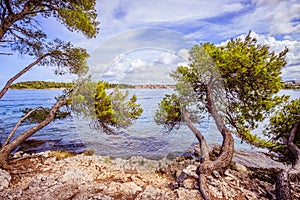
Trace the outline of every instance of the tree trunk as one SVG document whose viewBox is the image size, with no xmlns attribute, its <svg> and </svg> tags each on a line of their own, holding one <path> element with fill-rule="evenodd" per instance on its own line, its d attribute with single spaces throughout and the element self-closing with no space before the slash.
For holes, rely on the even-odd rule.
<svg viewBox="0 0 300 200">
<path fill-rule="evenodd" d="M 299 126 L 299 122 L 293 126 L 293 127 L 290 134 L 287 145 L 289 150 L 292 152 L 294 159 L 293 165 L 291 168 L 283 170 L 280 172 L 277 178 L 276 185 L 276 198 L 279 200 L 292 200 L 291 189 L 291 183 L 290 185 L 291 178 L 300 174 L 300 150 L 294 142 L 294 139 Z"/>
<path fill-rule="evenodd" d="M 65 100 L 61 100 L 55 103 L 51 109 L 46 119 L 41 122 L 37 125 L 31 128 L 24 132 L 19 136 L 13 140 L 8 144 L 4 146 L 2 146 L 2 148 L 0 152 L 0 167 L 6 166 L 9 154 L 18 147 L 21 143 L 34 134 L 34 133 L 48 125 L 55 117 L 55 115 L 58 109 L 67 103 L 67 102 L 66 98 Z"/>
<path fill-rule="evenodd" d="M 216 108 L 213 99 L 212 100 L 211 90 L 210 86 L 208 86 L 206 92 L 206 96 L 207 100 L 206 107 L 213 118 L 217 127 L 219 131 L 223 137 L 223 142 L 222 144 L 220 153 L 217 159 L 214 161 L 204 165 L 204 166 L 207 165 L 201 170 L 208 170 L 208 173 L 211 173 L 211 171 L 217 169 L 219 170 L 223 168 L 227 168 L 229 166 L 233 156 L 234 148 L 234 139 L 233 139 L 231 131 L 226 127 L 222 118 Z"/>
<path fill-rule="evenodd" d="M 290 186 L 290 182 L 289 169 L 283 169 L 279 174 L 277 178 L 276 185 L 276 199 L 281 200 L 292 200 L 291 195 L 291 190 L 290 192 L 291 187 Z"/>
<path fill-rule="evenodd" d="M 184 115 L 185 123 L 186 121 L 187 125 L 192 132 L 193 132 L 197 139 L 199 143 L 200 149 L 200 161 L 201 163 L 205 161 L 209 160 L 209 150 L 206 141 L 204 137 L 199 130 L 195 127 L 191 121 L 190 117 L 190 113 L 185 109 L 181 109 Z"/>
<path fill-rule="evenodd" d="M 33 62 L 23 69 L 18 73 L 7 81 L 6 85 L 4 86 L 0 93 L 0 99 L 2 98 L 14 81 L 17 79 L 21 76 L 28 71 L 37 64 L 43 59 L 48 56 L 52 54 L 51 53 L 47 53 L 38 58 Z"/>
</svg>

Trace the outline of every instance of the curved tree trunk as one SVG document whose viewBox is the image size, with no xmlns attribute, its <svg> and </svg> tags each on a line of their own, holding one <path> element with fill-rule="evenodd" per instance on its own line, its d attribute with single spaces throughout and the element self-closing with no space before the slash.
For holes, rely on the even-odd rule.
<svg viewBox="0 0 300 200">
<path fill-rule="evenodd" d="M 223 142 L 220 153 L 216 160 L 212 161 L 208 160 L 200 164 L 200 165 L 197 170 L 198 171 L 199 179 L 198 178 L 199 184 L 200 192 L 204 200 L 210 200 L 210 197 L 207 191 L 206 186 L 206 178 L 204 174 L 210 174 L 215 170 L 219 171 L 226 168 L 230 165 L 233 156 L 234 148 L 234 140 L 231 133 L 226 127 L 223 131 L 225 133 L 222 133 L 223 137 Z"/>
<path fill-rule="evenodd" d="M 223 137 L 223 142 L 221 148 L 220 154 L 216 160 L 209 163 L 205 164 L 202 170 L 208 170 L 208 173 L 211 173 L 212 170 L 226 168 L 229 166 L 233 156 L 234 148 L 234 140 L 231 131 L 226 127 L 222 118 L 216 108 L 213 100 L 211 94 L 211 86 L 208 86 L 206 92 L 206 96 L 207 100 L 206 107 L 213 118 L 217 127 L 219 131 Z"/>
<path fill-rule="evenodd" d="M 37 125 L 31 128 L 24 132 L 19 136 L 6 145 L 1 147 L 0 154 L 0 167 L 5 167 L 7 164 L 8 157 L 10 153 L 18 147 L 21 143 L 34 134 L 34 133 L 48 125 L 55 117 L 55 115 L 58 109 L 67 103 L 67 102 L 66 98 L 65 100 L 61 100 L 56 102 L 51 109 L 46 119 L 41 122 Z"/>
<path fill-rule="evenodd" d="M 190 113 L 185 109 L 183 108 L 181 109 L 184 115 L 185 123 L 186 121 L 187 125 L 192 132 L 193 132 L 197 139 L 199 143 L 200 149 L 200 161 L 201 163 L 205 161 L 209 160 L 209 150 L 206 141 L 204 137 L 201 133 L 193 124 L 190 118 Z"/>
<path fill-rule="evenodd" d="M 206 98 L 207 100 L 206 107 L 213 118 L 220 133 L 222 134 L 223 138 L 223 142 L 222 144 L 220 153 L 216 160 L 212 161 L 208 159 L 201 163 L 197 170 L 199 177 L 199 190 L 201 194 L 203 199 L 208 200 L 210 200 L 210 196 L 208 192 L 207 193 L 206 183 L 206 179 L 205 175 L 210 174 L 215 170 L 219 171 L 220 170 L 227 168 L 230 164 L 232 160 L 234 149 L 234 140 L 231 131 L 226 127 L 222 118 L 218 112 L 216 108 L 213 100 L 211 94 L 211 90 L 210 86 L 208 86 L 206 92 Z"/>
<path fill-rule="evenodd" d="M 288 169 L 282 170 L 279 174 L 277 178 L 276 185 L 276 198 L 279 200 L 292 200 L 291 189 L 291 183 L 290 185 L 291 178 L 300 174 L 300 149 L 294 144 L 294 140 L 297 130 L 299 126 L 299 122 L 293 126 L 293 127 L 290 134 L 287 145 L 289 150 L 291 151 L 294 157 L 294 162 L 292 167 Z"/>
</svg>

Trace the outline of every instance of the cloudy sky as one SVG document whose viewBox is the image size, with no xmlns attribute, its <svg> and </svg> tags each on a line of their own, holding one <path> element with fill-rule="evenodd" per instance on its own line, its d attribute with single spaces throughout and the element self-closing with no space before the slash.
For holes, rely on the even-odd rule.
<svg viewBox="0 0 300 200">
<path fill-rule="evenodd" d="M 86 48 L 91 55 L 89 62 L 93 79 L 104 79 L 109 81 L 137 83 L 159 83 L 170 82 L 168 75 L 178 64 L 186 62 L 188 49 L 196 43 L 209 42 L 220 44 L 230 39 L 246 35 L 250 30 L 260 43 L 269 45 L 272 51 L 279 52 L 286 46 L 290 50 L 286 58 L 288 63 L 282 72 L 283 80 L 300 79 L 300 0 L 224 0 L 220 1 L 202 0 L 188 0 L 184 1 L 174 0 L 139 0 L 135 1 L 123 0 L 112 0 L 108 1 L 97 0 L 98 17 L 100 22 L 100 32 L 97 38 L 88 40 L 81 35 L 68 32 L 65 28 L 53 20 L 45 20 L 42 24 L 52 38 L 58 37 Z M 7 79 L 29 63 L 33 59 L 16 55 L 12 56 L 1 57 L 1 64 L 0 85 L 4 84 Z M 36 67 L 18 80 L 54 80 L 65 81 L 74 78 L 69 76 L 59 77 L 52 75 L 51 68 Z"/>
</svg>

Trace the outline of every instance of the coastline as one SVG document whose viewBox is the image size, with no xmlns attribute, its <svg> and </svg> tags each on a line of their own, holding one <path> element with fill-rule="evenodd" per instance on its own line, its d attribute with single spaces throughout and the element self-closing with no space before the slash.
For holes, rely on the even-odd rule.
<svg viewBox="0 0 300 200">
<path fill-rule="evenodd" d="M 106 156 L 102 156 L 85 154 L 72 155 L 47 151 L 37 154 L 30 155 L 26 154 L 15 154 L 15 158 L 11 161 L 11 165 L 16 168 L 6 171 L 0 169 L 1 176 L 3 180 L 0 181 L 0 198 L 7 199 L 50 199 L 48 200 L 60 199 L 64 200 L 71 199 L 105 199 L 109 200 L 118 199 L 135 199 L 139 200 L 158 199 L 176 199 L 180 200 L 191 199 L 201 199 L 198 189 L 196 169 L 199 163 L 195 160 L 187 158 L 178 158 L 172 161 L 164 159 L 158 161 L 146 159 L 142 157 L 133 157 L 129 159 L 112 159 Z M 238 163 L 232 162 L 231 166 L 221 175 L 207 175 L 207 187 L 212 199 L 273 199 L 275 196 L 275 179 L 278 169 L 265 169 L 251 168 Z M 300 195 L 297 191 L 297 186 L 294 182 L 292 186 L 295 199 L 299 198 Z"/>
</svg>

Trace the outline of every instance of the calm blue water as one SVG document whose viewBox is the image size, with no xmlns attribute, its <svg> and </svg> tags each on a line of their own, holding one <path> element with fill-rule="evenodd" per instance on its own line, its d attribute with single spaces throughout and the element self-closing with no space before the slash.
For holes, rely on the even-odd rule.
<svg viewBox="0 0 300 200">
<path fill-rule="evenodd" d="M 92 129 L 88 120 L 80 119 L 74 116 L 64 120 L 56 120 L 49 125 L 32 136 L 30 139 L 46 140 L 46 143 L 30 150 L 35 152 L 60 149 L 79 152 L 89 149 L 94 149 L 98 154 L 116 157 L 127 157 L 135 155 L 139 155 L 150 158 L 160 158 L 172 153 L 179 154 L 184 152 L 194 143 L 198 141 L 187 127 L 183 126 L 178 130 L 173 131 L 170 133 L 166 133 L 162 126 L 157 126 L 153 119 L 157 105 L 164 95 L 173 91 L 166 89 L 157 90 L 145 89 L 138 89 L 131 91 L 138 96 L 138 103 L 142 104 L 144 111 L 141 117 L 133 125 L 116 135 L 109 135 L 101 133 L 101 131 Z M 20 109 L 28 107 L 45 106 L 51 107 L 55 101 L 54 97 L 61 94 L 61 90 L 9 90 L 0 102 L 0 139 L 2 143 L 6 136 L 12 129 L 15 124 L 22 115 Z M 210 144 L 221 143 L 222 139 L 221 135 L 217 133 L 213 122 L 204 118 L 198 127 L 203 133 Z M 235 149 L 246 150 L 251 148 L 249 145 L 241 144 L 240 140 L 236 139 Z M 295 98 L 300 96 L 300 91 L 286 91 L 282 92 L 291 95 Z M 18 134 L 33 125 L 23 124 L 18 130 Z"/>
</svg>

